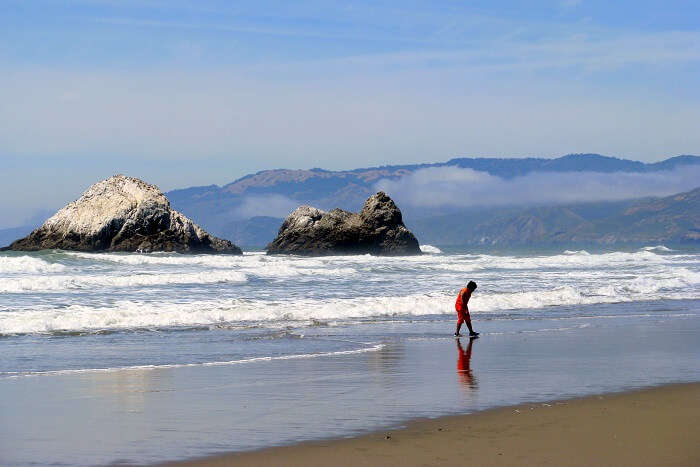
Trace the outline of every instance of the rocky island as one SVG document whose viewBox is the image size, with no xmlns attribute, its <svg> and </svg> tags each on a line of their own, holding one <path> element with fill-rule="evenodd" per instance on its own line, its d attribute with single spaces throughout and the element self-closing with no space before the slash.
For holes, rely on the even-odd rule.
<svg viewBox="0 0 700 467">
<path fill-rule="evenodd" d="M 417 255 L 421 253 L 417 239 L 403 224 L 401 212 L 392 199 L 383 192 L 379 192 L 367 199 L 360 213 L 354 213 L 335 208 L 328 212 L 308 206 L 299 207 L 287 217 L 281 226 L 277 236 L 267 247 L 268 254 L 281 254 L 285 253 L 307 255 L 362 254 L 387 255 Z"/>
<path fill-rule="evenodd" d="M 29 250 L 58 249 L 84 251 L 150 252 L 157 251 L 188 253 L 215 253 L 242 254 L 241 250 L 229 241 L 212 236 L 181 213 L 172 209 L 167 198 L 158 188 L 139 179 L 122 175 L 116 175 L 93 185 L 77 200 L 65 206 L 29 235 L 12 243 L 6 250 Z"/>
</svg>

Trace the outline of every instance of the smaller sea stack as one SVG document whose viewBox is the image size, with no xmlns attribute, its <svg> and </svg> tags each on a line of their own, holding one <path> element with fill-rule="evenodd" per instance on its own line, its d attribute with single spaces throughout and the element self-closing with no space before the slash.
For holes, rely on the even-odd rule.
<svg viewBox="0 0 700 467">
<path fill-rule="evenodd" d="M 187 253 L 215 253 L 242 254 L 241 250 L 229 241 L 211 236 L 187 217 L 171 208 L 168 200 L 158 188 L 139 179 L 120 175 L 116 175 L 93 185 L 77 200 L 68 204 L 29 235 L 12 243 L 6 250 L 28 250 L 59 249 L 80 251 L 147 252 L 161 251 Z"/>
<path fill-rule="evenodd" d="M 267 247 L 268 254 L 331 255 L 356 254 L 391 255 L 416 255 L 421 254 L 417 239 L 403 224 L 401 212 L 392 199 L 383 192 L 379 192 L 367 199 L 359 214 L 337 209 L 327 212 L 308 206 L 299 207 L 287 217 L 281 226 L 277 236 Z"/>
</svg>

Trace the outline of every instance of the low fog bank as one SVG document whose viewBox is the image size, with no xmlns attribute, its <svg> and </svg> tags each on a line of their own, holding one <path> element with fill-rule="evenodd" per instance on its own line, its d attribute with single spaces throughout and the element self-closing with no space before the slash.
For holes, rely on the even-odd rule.
<svg viewBox="0 0 700 467">
<path fill-rule="evenodd" d="M 234 219 L 246 219 L 254 217 L 269 217 L 284 218 L 300 205 L 299 201 L 296 201 L 286 196 L 277 194 L 265 194 L 263 195 L 257 195 L 247 196 L 241 201 L 240 205 L 233 210 L 231 214 Z"/>
<path fill-rule="evenodd" d="M 511 179 L 507 179 L 470 169 L 451 167 L 440 167 L 421 169 L 396 180 L 382 179 L 376 185 L 376 189 L 384 191 L 392 197 L 400 207 L 413 208 L 468 208 L 488 206 L 515 206 L 568 204 L 581 202 L 618 201 L 653 196 L 667 196 L 700 187 L 700 165 L 687 165 L 673 170 L 649 173 L 537 172 Z"/>
</svg>

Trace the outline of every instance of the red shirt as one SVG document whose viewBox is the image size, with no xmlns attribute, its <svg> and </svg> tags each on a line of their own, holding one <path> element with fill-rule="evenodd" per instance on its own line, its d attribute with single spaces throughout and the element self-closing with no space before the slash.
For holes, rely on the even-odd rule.
<svg viewBox="0 0 700 467">
<path fill-rule="evenodd" d="M 461 289 L 457 298 L 455 305 L 456 311 L 460 312 L 468 309 L 467 304 L 470 298 L 472 293 L 469 289 L 465 287 L 465 288 Z M 462 299 L 464 295 L 464 300 Z"/>
</svg>

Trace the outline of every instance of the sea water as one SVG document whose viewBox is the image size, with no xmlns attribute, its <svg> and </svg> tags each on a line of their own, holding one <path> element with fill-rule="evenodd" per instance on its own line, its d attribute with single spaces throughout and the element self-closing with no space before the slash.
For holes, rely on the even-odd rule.
<svg viewBox="0 0 700 467">
<path fill-rule="evenodd" d="M 654 246 L 624 251 L 566 251 L 499 253 L 447 250 L 425 245 L 424 255 L 413 257 L 344 256 L 316 258 L 266 255 L 258 251 L 239 256 L 156 254 L 96 254 L 60 251 L 0 253 L 0 446 L 0 461 L 15 463 L 67 463 L 150 462 L 348 434 L 384 427 L 414 417 L 442 415 L 531 400 L 542 400 L 672 382 L 700 380 L 697 332 L 700 328 L 700 255 L 696 250 Z M 453 338 L 455 294 L 471 279 L 480 284 L 469 304 L 474 324 L 483 336 L 470 350 L 479 374 L 455 375 L 455 357 L 460 351 Z"/>
</svg>

